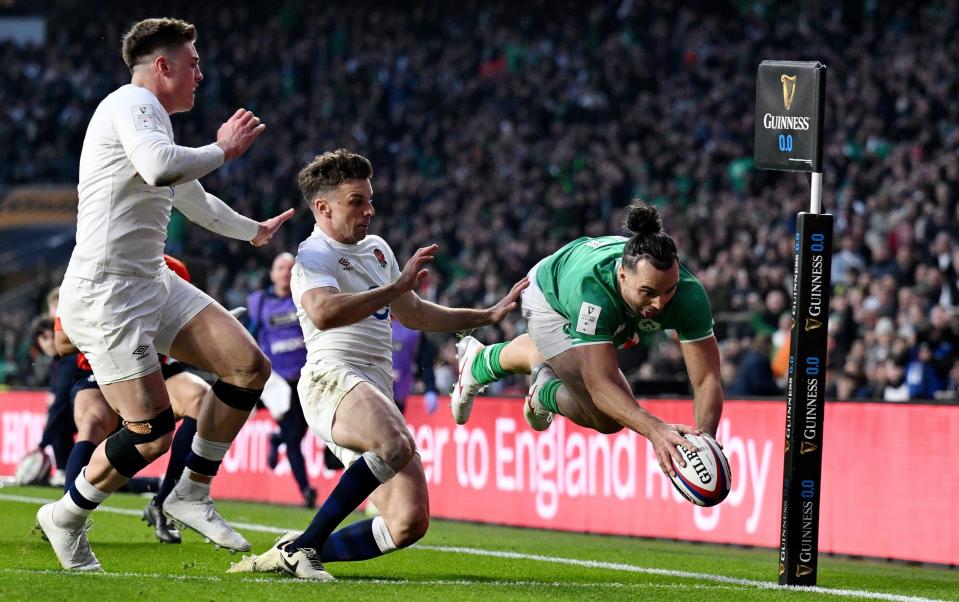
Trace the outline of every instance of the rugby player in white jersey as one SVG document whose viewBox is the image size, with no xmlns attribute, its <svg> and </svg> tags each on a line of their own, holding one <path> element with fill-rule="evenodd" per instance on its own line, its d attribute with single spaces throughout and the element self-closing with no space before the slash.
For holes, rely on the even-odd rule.
<svg viewBox="0 0 959 602">
<path fill-rule="evenodd" d="M 172 441 L 174 418 L 157 355 L 158 351 L 207 370 L 219 377 L 201 404 L 197 432 L 181 479 L 162 507 L 166 515 L 230 550 L 248 550 L 250 544 L 217 514 L 209 497 L 209 485 L 230 445 L 252 410 L 270 373 L 270 363 L 238 321 L 211 298 L 167 269 L 162 256 L 172 207 L 209 230 L 259 246 L 269 241 L 279 226 L 293 214 L 292 210 L 260 223 L 239 215 L 216 197 L 206 193 L 196 180 L 244 153 L 265 127 L 251 112 L 241 109 L 219 128 L 215 142 L 195 149 L 174 144 L 170 114 L 191 110 L 201 77 L 194 26 L 181 20 L 163 18 L 139 21 L 123 37 L 123 59 L 132 72 L 132 80 L 102 100 L 88 126 L 80 158 L 77 240 L 61 289 L 60 318 L 65 333 L 88 358 L 106 400 L 123 419 L 123 428 L 96 447 L 91 460 L 63 498 L 40 508 L 36 518 L 64 569 L 102 571 L 82 529 L 88 514 L 137 472 L 167 451 Z"/>
<path fill-rule="evenodd" d="M 231 566 L 230 572 L 283 571 L 299 578 L 332 580 L 322 562 L 366 560 L 412 544 L 425 535 L 429 522 L 428 492 L 423 467 L 404 420 L 392 398 L 392 345 L 390 313 L 410 329 L 455 332 L 498 322 L 517 306 L 517 299 L 528 283 L 525 278 L 494 306 L 486 309 L 447 308 L 423 300 L 414 292 L 428 271 L 423 267 L 435 257 L 437 245 L 419 249 L 401 270 L 387 242 L 367 232 L 374 213 L 371 182 L 372 166 L 366 158 L 343 149 L 317 156 L 298 175 L 299 186 L 317 221 L 313 233 L 300 245 L 290 285 L 309 354 L 297 388 L 307 423 L 348 468 L 304 533 L 287 532 L 270 550 Z M 380 516 L 351 524 L 333 533 L 334 528 L 369 495 L 380 512 Z"/>
</svg>

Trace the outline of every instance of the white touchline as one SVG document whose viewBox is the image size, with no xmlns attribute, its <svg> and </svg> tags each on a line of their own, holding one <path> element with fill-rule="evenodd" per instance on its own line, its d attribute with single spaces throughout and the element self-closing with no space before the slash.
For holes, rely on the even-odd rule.
<svg viewBox="0 0 959 602">
<path fill-rule="evenodd" d="M 337 581 L 339 585 L 365 585 L 456 586 L 474 586 L 478 585 L 504 587 L 527 587 L 584 588 L 674 590 L 720 590 L 743 591 L 742 587 L 718 584 L 660 584 L 609 582 L 591 583 L 530 581 L 516 580 L 489 580 L 451 579 L 416 580 L 379 578 Z M 24 569 L 2 568 L 0 573 L 31 575 L 51 575 L 69 578 L 91 578 L 95 579 L 118 578 L 154 579 L 219 583 L 268 583 L 272 585 L 314 584 L 311 580 L 300 579 L 257 577 L 224 577 L 208 575 L 173 575 L 165 573 L 119 572 L 91 573 L 44 569 Z"/>
<path fill-rule="evenodd" d="M 788 592 L 803 592 L 837 596 L 896 602 L 947 602 L 938 599 L 860 590 L 836 589 L 817 586 L 811 587 L 782 586 L 776 583 L 701 573 L 644 567 L 636 565 L 512 552 L 463 547 L 417 544 L 407 549 L 524 560 L 654 575 L 719 583 Z M 232 526 L 250 531 L 281 534 L 291 529 L 258 524 L 229 521 Z M 0 501 L 6 501 L 43 504 L 55 500 L 43 498 L 5 494 L 0 494 Z M 140 517 L 142 511 L 101 505 L 96 511 Z M 437 581 L 433 584 L 456 584 L 456 581 Z M 396 583 L 432 583 L 419 581 L 414 582 L 396 581 Z M 140 575 L 137 573 L 119 573 L 119 575 Z M 204 579 L 215 580 L 220 578 L 209 577 Z M 520 584 L 524 582 L 499 582 Z M 465 580 L 463 584 L 475 584 Z M 394 583 L 387 579 L 383 583 Z"/>
<path fill-rule="evenodd" d="M 414 548 L 435 551 L 512 559 L 519 559 L 570 565 L 583 567 L 639 573 L 740 585 L 762 589 L 779 590 L 787 592 L 806 592 L 848 597 L 852 597 L 899 602 L 946 602 L 941 600 L 928 598 L 859 590 L 835 589 L 816 586 L 810 587 L 782 586 L 776 583 L 760 581 L 703 573 L 651 568 L 628 564 L 537 555 L 511 552 L 447 546 L 433 546 L 416 544 Z"/>
</svg>

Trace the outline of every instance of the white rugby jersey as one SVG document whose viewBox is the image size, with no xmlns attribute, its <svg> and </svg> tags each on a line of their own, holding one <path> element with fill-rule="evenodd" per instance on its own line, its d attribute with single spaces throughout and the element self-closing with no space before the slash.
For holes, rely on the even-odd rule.
<svg viewBox="0 0 959 602">
<path fill-rule="evenodd" d="M 158 99 L 144 87 L 127 84 L 110 94 L 99 104 L 87 128 L 80 159 L 78 188 L 79 200 L 76 243 L 66 275 L 91 279 L 107 274 L 142 277 L 152 277 L 165 267 L 162 257 L 172 207 L 176 206 L 192 221 L 225 236 L 248 240 L 256 236 L 258 223 L 238 214 L 212 195 L 206 194 L 196 179 L 224 164 L 223 150 L 215 144 L 194 148 L 174 145 L 171 119 Z"/>
<path fill-rule="evenodd" d="M 344 293 L 361 293 L 390 283 L 399 277 L 400 271 L 393 252 L 383 239 L 370 234 L 357 244 L 343 244 L 332 239 L 316 225 L 312 234 L 299 247 L 292 273 L 291 290 L 307 348 L 307 362 L 333 359 L 351 363 L 372 364 L 380 367 L 388 374 L 392 374 L 392 340 L 389 308 L 385 307 L 353 324 L 320 331 L 303 309 L 301 300 L 304 293 L 314 288 L 333 287 Z"/>
</svg>

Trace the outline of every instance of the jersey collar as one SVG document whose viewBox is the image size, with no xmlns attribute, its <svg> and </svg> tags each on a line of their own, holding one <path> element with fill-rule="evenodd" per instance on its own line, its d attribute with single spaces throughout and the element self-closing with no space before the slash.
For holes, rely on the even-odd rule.
<svg viewBox="0 0 959 602">
<path fill-rule="evenodd" d="M 618 279 L 618 274 L 622 261 L 621 257 L 614 262 L 613 269 L 613 281 L 616 291 L 620 298 L 624 313 L 631 318 L 636 318 L 637 316 L 628 305 L 622 296 L 619 278 Z"/>
<path fill-rule="evenodd" d="M 348 253 L 355 253 L 359 251 L 359 243 L 351 244 L 346 244 L 335 240 L 322 230 L 319 224 L 315 224 L 314 227 L 313 234 L 326 242 L 331 247 L 340 251 Z"/>
</svg>

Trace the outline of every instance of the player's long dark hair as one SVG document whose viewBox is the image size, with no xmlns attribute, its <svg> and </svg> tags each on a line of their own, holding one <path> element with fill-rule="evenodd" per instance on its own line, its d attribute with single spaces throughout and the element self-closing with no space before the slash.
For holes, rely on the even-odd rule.
<svg viewBox="0 0 959 602">
<path fill-rule="evenodd" d="M 656 208 L 641 200 L 635 199 L 627 208 L 623 224 L 633 235 L 625 246 L 622 263 L 625 268 L 633 270 L 638 262 L 643 259 L 648 260 L 657 270 L 665 270 L 670 268 L 677 259 L 677 252 L 675 244 L 671 236 L 664 232 L 661 218 Z"/>
</svg>

